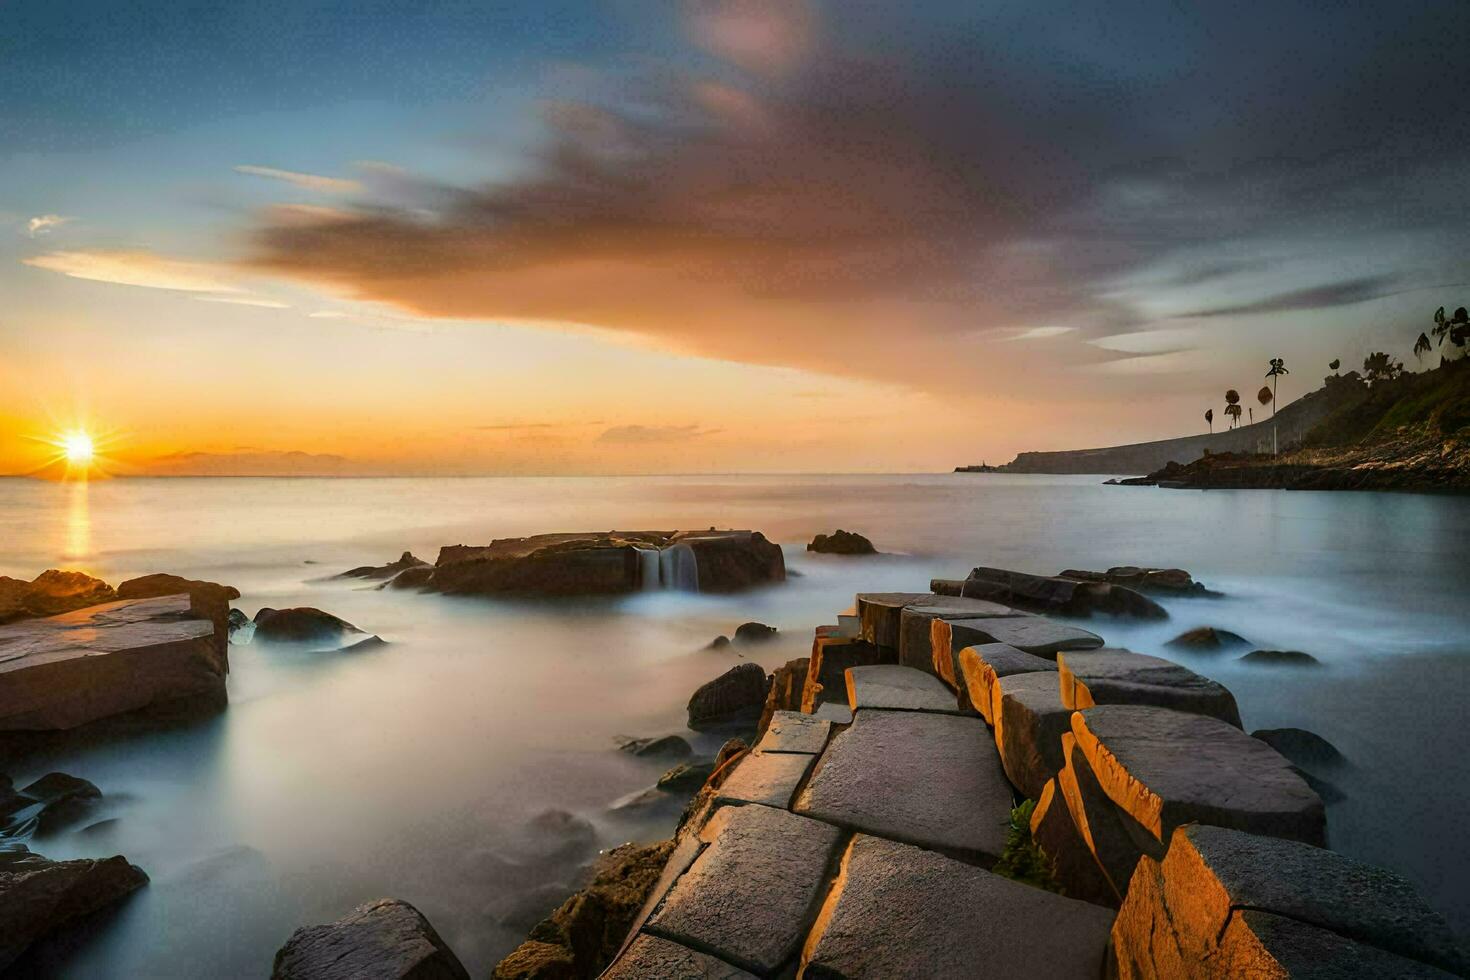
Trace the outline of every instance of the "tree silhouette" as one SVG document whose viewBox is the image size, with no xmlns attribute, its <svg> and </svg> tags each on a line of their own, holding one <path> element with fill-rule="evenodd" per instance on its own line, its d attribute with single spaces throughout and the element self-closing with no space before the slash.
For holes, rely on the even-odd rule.
<svg viewBox="0 0 1470 980">
<path fill-rule="evenodd" d="M 1447 337 L 1456 347 L 1465 347 L 1470 341 L 1470 314 L 1465 307 L 1458 307 L 1450 317 L 1446 318 L 1444 307 L 1440 307 L 1434 315 L 1435 326 L 1432 331 L 1441 347 Z"/>
<path fill-rule="evenodd" d="M 1428 352 L 1432 349 L 1432 345 L 1427 335 L 1421 332 L 1414 345 L 1413 352 L 1417 359 L 1422 360 L 1422 355 Z"/>
<path fill-rule="evenodd" d="M 1225 394 L 1225 399 L 1227 403 L 1225 414 L 1232 418 L 1232 428 L 1237 423 L 1240 415 L 1242 414 L 1239 406 L 1240 398 L 1239 392 L 1232 388 L 1227 390 Z"/>
<path fill-rule="evenodd" d="M 1214 414 L 1212 409 L 1207 409 L 1203 416 L 1209 426 L 1211 435 L 1213 431 L 1213 422 Z"/>
<path fill-rule="evenodd" d="M 1241 405 L 1237 403 L 1226 405 L 1225 413 L 1232 418 L 1232 428 L 1236 426 L 1242 413 Z"/>
<path fill-rule="evenodd" d="M 1269 364 L 1269 369 L 1265 376 L 1271 380 L 1273 400 L 1272 413 L 1274 418 L 1274 400 L 1276 392 L 1276 384 L 1279 376 L 1291 373 L 1284 367 L 1284 359 L 1278 357 L 1270 359 Z"/>
<path fill-rule="evenodd" d="M 1274 403 L 1274 394 L 1269 387 L 1263 386 L 1257 393 L 1257 400 L 1263 407 Z M 1273 417 L 1274 415 L 1274 405 L 1273 407 Z"/>
<path fill-rule="evenodd" d="M 1402 372 L 1403 368 L 1402 363 L 1394 361 L 1387 353 L 1381 351 L 1370 354 L 1363 362 L 1364 375 L 1369 384 L 1396 379 Z"/>
<path fill-rule="evenodd" d="M 1329 369 L 1335 373 L 1339 370 L 1340 366 L 1340 359 L 1333 359 L 1329 364 Z"/>
</svg>

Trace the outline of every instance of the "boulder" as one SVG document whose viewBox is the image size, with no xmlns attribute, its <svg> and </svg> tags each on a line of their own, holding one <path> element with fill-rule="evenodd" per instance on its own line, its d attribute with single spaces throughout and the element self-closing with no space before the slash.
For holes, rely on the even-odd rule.
<svg viewBox="0 0 1470 980">
<path fill-rule="evenodd" d="M 687 707 L 688 727 L 697 731 L 737 724 L 757 722 L 765 705 L 768 688 L 767 674 L 758 664 L 748 662 L 734 666 L 720 676 L 698 688 L 691 697 Z"/>
<path fill-rule="evenodd" d="M 344 636 L 362 633 L 360 629 L 340 618 L 313 607 L 296 607 L 279 610 L 264 608 L 258 611 L 255 617 L 255 638 L 277 643 L 297 643 L 340 642 Z"/>
<path fill-rule="evenodd" d="M 468 972 L 422 914 L 406 901 L 382 899 L 357 907 L 342 918 L 330 924 L 297 929 L 275 956 L 271 980 L 469 980 Z"/>
<path fill-rule="evenodd" d="M 189 596 L 193 613 L 214 623 L 216 631 L 216 641 L 223 669 L 228 672 L 228 640 L 232 631 L 230 601 L 240 598 L 240 592 L 234 587 L 208 581 L 186 579 L 176 575 L 160 573 L 127 580 L 117 587 L 116 594 L 119 599 L 151 598 L 182 594 Z"/>
<path fill-rule="evenodd" d="M 899 664 L 937 674 L 932 644 L 935 621 L 943 619 L 985 619 L 1021 615 L 1009 607 L 985 600 L 938 596 L 928 596 L 909 603 L 900 611 Z"/>
<path fill-rule="evenodd" d="M 814 640 L 799 710 L 811 713 L 826 703 L 847 703 L 846 672 L 849 668 L 897 662 L 896 649 L 886 648 L 858 639 L 835 635 L 824 636 L 818 635 Z"/>
<path fill-rule="evenodd" d="M 715 796 L 715 804 L 728 803 L 739 804 L 752 803 L 784 809 L 788 808 L 799 784 L 813 764 L 816 755 L 801 753 L 768 753 L 758 749 L 745 755 L 719 788 Z"/>
<path fill-rule="evenodd" d="M 739 530 L 731 531 L 716 531 L 712 529 L 708 532 L 678 532 L 672 537 L 673 546 L 687 548 L 692 552 L 697 569 L 699 591 L 707 593 L 729 593 L 785 581 L 786 575 L 783 553 L 779 545 L 769 541 L 760 532 Z"/>
<path fill-rule="evenodd" d="M 680 759 L 689 757 L 693 751 L 692 747 L 686 739 L 677 735 L 667 735 L 667 736 L 627 740 L 619 746 L 621 750 L 637 757 L 655 759 Z"/>
<path fill-rule="evenodd" d="M 901 613 L 906 606 L 915 601 L 932 597 L 932 593 L 864 593 L 856 595 L 855 606 L 859 622 L 861 639 L 865 642 L 897 652 L 900 644 Z"/>
<path fill-rule="evenodd" d="M 1208 626 L 1201 626 L 1182 633 L 1165 644 L 1166 648 L 1199 653 L 1209 653 L 1248 646 L 1250 642 L 1238 634 L 1226 630 Z"/>
<path fill-rule="evenodd" d="M 1242 976 L 1311 977 L 1465 975 L 1470 965 L 1447 925 L 1403 878 L 1321 848 L 1206 825 L 1189 825 L 1175 831 L 1163 861 L 1143 859 L 1111 932 L 1120 977 Z"/>
<path fill-rule="evenodd" d="M 1347 760 L 1331 742 L 1313 732 L 1298 728 L 1260 729 L 1251 733 L 1252 737 L 1263 741 L 1293 763 L 1305 769 L 1313 771 L 1329 771 L 1348 765 Z"/>
<path fill-rule="evenodd" d="M 663 980 L 757 980 L 755 975 L 713 957 L 657 936 L 639 934 L 608 970 L 601 974 L 600 980 L 649 980 L 654 977 Z"/>
<path fill-rule="evenodd" d="M 995 724 L 992 710 L 995 686 L 1000 678 L 1020 673 L 1046 672 L 1055 679 L 1057 668 L 1056 662 L 1023 652 L 1003 643 L 984 643 L 959 650 L 959 684 L 964 696 L 988 723 Z"/>
<path fill-rule="evenodd" d="M 1070 731 L 1071 710 L 1062 704 L 1054 672 L 1032 672 L 1011 674 L 998 679 L 993 692 L 992 721 L 995 741 L 1007 776 L 1025 798 L 1038 799 L 1046 784 L 1060 771 L 1064 764 L 1062 737 Z"/>
<path fill-rule="evenodd" d="M 757 622 L 748 622 L 740 625 L 736 630 L 734 636 L 734 642 L 741 644 L 758 644 L 774 640 L 778 632 L 776 628 Z"/>
<path fill-rule="evenodd" d="M 1176 568 L 1155 568 L 1131 566 L 1117 566 L 1101 572 L 1068 569 L 1059 573 L 1060 577 L 1090 582 L 1102 582 L 1124 586 L 1141 592 L 1171 596 L 1197 596 L 1216 595 L 1207 588 L 1194 580 L 1189 572 Z"/>
<path fill-rule="evenodd" d="M 0 854 L 0 972 L 4 971 L 36 940 L 117 902 L 149 881 L 146 874 L 121 856 L 99 859 L 51 861 L 16 844 Z"/>
<path fill-rule="evenodd" d="M 0 624 L 33 618 L 43 618 L 114 601 L 119 597 L 106 582 L 81 572 L 48 569 L 29 582 L 0 576 Z"/>
<path fill-rule="evenodd" d="M 1074 626 L 1057 623 L 1039 616 L 946 620 L 936 620 L 932 623 L 930 640 L 933 670 L 950 685 L 958 688 L 960 679 L 959 652 L 966 647 L 999 643 L 1032 655 L 1054 661 L 1059 652 L 1096 649 L 1104 645 L 1102 637 Z"/>
<path fill-rule="evenodd" d="M 227 629 L 227 639 L 232 640 L 237 632 L 244 628 L 249 627 L 249 632 L 253 636 L 253 624 L 249 617 L 241 609 L 231 608 L 228 614 L 226 623 Z"/>
<path fill-rule="evenodd" d="M 1014 796 L 984 723 L 978 718 L 920 712 L 865 709 L 857 712 L 853 724 L 833 738 L 814 774 L 797 796 L 794 810 L 841 826 L 961 856 L 989 866 L 1005 849 Z"/>
<path fill-rule="evenodd" d="M 878 553 L 876 549 L 868 538 L 858 533 L 839 529 L 830 535 L 818 533 L 806 547 L 807 552 L 842 555 L 870 555 Z"/>
<path fill-rule="evenodd" d="M 1287 760 L 1261 741 L 1216 718 L 1155 707 L 1131 705 L 1102 705 L 1073 713 L 1071 728 L 1079 749 L 1108 797 L 1159 842 L 1168 841 L 1175 827 L 1193 821 L 1291 839 L 1319 846 L 1325 844 L 1325 816 L 1321 799 L 1310 789 Z"/>
<path fill-rule="evenodd" d="M 1253 651 L 1239 658 L 1241 662 L 1254 665 L 1269 666 L 1304 667 L 1321 667 L 1321 661 L 1309 654 L 1299 651 L 1267 650 L 1262 649 Z"/>
<path fill-rule="evenodd" d="M 899 665 L 876 665 L 850 668 L 846 673 L 849 706 L 855 713 L 864 708 L 951 713 L 960 712 L 954 694 L 932 675 Z"/>
<path fill-rule="evenodd" d="M 854 837 L 843 857 L 839 875 L 828 895 L 802 956 L 802 976 L 820 980 L 867 980 L 871 978 L 922 977 L 934 980 L 966 980 L 977 977 L 1026 977 L 1089 980 L 1102 976 L 1112 917 L 1108 910 L 1025 885 L 930 851 L 861 834 Z"/>
<path fill-rule="evenodd" d="M 48 618 L 27 620 L 0 627 L 0 731 L 37 731 L 69 729 L 104 718 L 145 710 L 157 714 L 221 709 L 226 703 L 225 677 L 215 645 L 213 622 L 195 617 L 187 595 L 117 601 Z"/>
<path fill-rule="evenodd" d="M 1074 655 L 1066 653 L 1057 655 L 1062 702 L 1074 710 L 1107 704 L 1149 705 L 1211 716 L 1240 727 L 1240 716 L 1233 694 L 1222 685 L 1170 661 L 1125 650 L 1108 649 Z"/>
<path fill-rule="evenodd" d="M 809 658 L 797 658 L 776 669 L 771 676 L 765 702 L 757 728 L 757 736 L 763 735 L 777 712 L 800 711 L 809 669 Z"/>
<path fill-rule="evenodd" d="M 699 835 L 709 845 L 677 881 L 644 928 L 650 934 L 718 955 L 720 959 L 762 976 L 770 975 L 795 955 L 806 929 L 807 916 L 824 888 L 826 870 L 841 836 L 837 827 L 766 806 L 724 807 L 716 811 Z"/>
<path fill-rule="evenodd" d="M 18 792 L 10 791 L 8 778 L 0 799 L 0 832 L 12 837 L 48 834 L 85 818 L 95 807 L 102 795 L 99 789 L 89 781 L 60 772 L 52 772 L 36 780 Z"/>
<path fill-rule="evenodd" d="M 930 589 L 940 593 L 994 600 L 1027 611 L 1077 617 L 1085 617 L 1098 613 L 1148 619 L 1165 619 L 1168 614 L 1157 602 L 1132 589 L 1102 581 L 1082 581 L 1067 578 L 1041 576 L 999 568 L 975 567 L 964 581 L 934 580 Z"/>
<path fill-rule="evenodd" d="M 431 567 L 428 562 L 416 557 L 409 551 L 404 551 L 398 560 L 381 566 L 360 566 L 342 573 L 337 577 L 348 577 L 370 579 L 389 579 L 410 568 Z"/>
<path fill-rule="evenodd" d="M 425 564 L 412 566 L 402 570 L 384 583 L 380 588 L 387 587 L 397 590 L 414 589 L 424 590 L 431 586 L 436 566 Z"/>
<path fill-rule="evenodd" d="M 825 747 L 830 734 L 831 722 L 812 715 L 794 711 L 785 710 L 775 712 L 761 740 L 755 748 L 761 752 L 820 754 Z"/>
</svg>

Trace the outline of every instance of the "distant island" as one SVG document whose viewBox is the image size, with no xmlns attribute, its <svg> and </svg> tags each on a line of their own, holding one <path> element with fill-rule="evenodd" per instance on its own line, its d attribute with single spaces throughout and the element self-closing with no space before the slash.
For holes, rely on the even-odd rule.
<svg viewBox="0 0 1470 980">
<path fill-rule="evenodd" d="M 989 465 L 985 463 L 977 465 L 957 466 L 954 470 L 955 473 L 988 473 L 1003 472 L 1003 467 Z"/>
</svg>

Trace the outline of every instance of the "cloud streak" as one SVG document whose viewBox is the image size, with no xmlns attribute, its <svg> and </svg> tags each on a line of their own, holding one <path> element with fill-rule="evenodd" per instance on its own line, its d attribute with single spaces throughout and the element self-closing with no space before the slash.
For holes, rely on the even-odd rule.
<svg viewBox="0 0 1470 980">
<path fill-rule="evenodd" d="M 689 441 L 717 433 L 718 429 L 706 429 L 696 424 L 651 426 L 636 424 L 630 424 L 611 427 L 603 432 L 595 441 L 602 444 L 640 445 Z"/>
<path fill-rule="evenodd" d="M 236 173 L 285 182 L 302 189 L 320 193 L 337 194 L 349 194 L 358 193 L 364 190 L 364 185 L 357 180 L 340 178 L 254 165 L 238 165 L 233 168 Z"/>
<path fill-rule="evenodd" d="M 123 285 L 188 292 L 233 293 L 241 291 L 235 280 L 238 270 L 209 263 L 172 259 L 141 250 L 118 250 L 114 251 L 55 251 L 22 260 L 24 264 L 79 279 Z"/>
</svg>

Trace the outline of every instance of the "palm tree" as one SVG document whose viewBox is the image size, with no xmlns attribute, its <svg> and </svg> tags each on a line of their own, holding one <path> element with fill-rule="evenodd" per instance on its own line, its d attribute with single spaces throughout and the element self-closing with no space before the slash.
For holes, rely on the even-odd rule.
<svg viewBox="0 0 1470 980">
<path fill-rule="evenodd" d="M 1207 409 L 1203 416 L 1209 426 L 1211 435 L 1213 431 L 1213 422 L 1214 414 L 1212 409 Z"/>
<path fill-rule="evenodd" d="M 1240 395 L 1234 388 L 1226 390 L 1225 397 L 1227 404 L 1225 411 L 1226 415 L 1237 421 L 1241 412 L 1239 407 Z"/>
<path fill-rule="evenodd" d="M 1232 428 L 1238 424 L 1239 418 L 1242 413 L 1241 405 L 1237 403 L 1227 405 L 1225 410 L 1226 414 L 1232 418 Z"/>
<path fill-rule="evenodd" d="M 1371 384 L 1381 381 L 1392 380 L 1402 374 L 1402 363 L 1394 361 L 1386 352 L 1373 352 L 1364 360 L 1363 364 L 1365 379 Z"/>
<path fill-rule="evenodd" d="M 1417 359 L 1422 362 L 1422 355 L 1429 352 L 1432 348 L 1431 342 L 1426 334 L 1421 332 L 1414 345 L 1413 352 Z"/>
<path fill-rule="evenodd" d="M 1271 379 L 1273 400 L 1272 413 L 1274 417 L 1274 399 L 1276 392 L 1276 386 L 1277 380 L 1281 375 L 1290 374 L 1289 370 L 1284 367 L 1284 359 L 1278 357 L 1270 359 L 1269 364 L 1269 369 L 1265 376 Z"/>
<path fill-rule="evenodd" d="M 1470 341 L 1470 312 L 1464 307 L 1458 307 L 1450 317 L 1446 318 L 1444 307 L 1439 307 L 1434 316 L 1435 327 L 1432 331 L 1441 346 L 1447 336 L 1454 346 L 1465 347 Z"/>
</svg>

